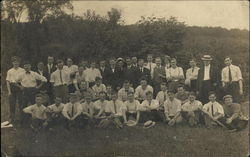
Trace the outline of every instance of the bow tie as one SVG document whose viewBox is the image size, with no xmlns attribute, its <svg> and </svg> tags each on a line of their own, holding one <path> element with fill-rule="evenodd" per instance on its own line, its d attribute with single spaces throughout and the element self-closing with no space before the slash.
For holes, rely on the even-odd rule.
<svg viewBox="0 0 250 157">
<path fill-rule="evenodd" d="M 26 74 L 30 74 L 30 71 L 26 71 Z"/>
</svg>

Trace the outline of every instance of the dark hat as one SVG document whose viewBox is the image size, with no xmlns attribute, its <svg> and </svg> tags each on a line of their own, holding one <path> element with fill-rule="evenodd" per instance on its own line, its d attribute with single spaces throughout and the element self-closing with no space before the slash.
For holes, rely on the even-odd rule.
<svg viewBox="0 0 250 157">
<path fill-rule="evenodd" d="M 223 98 L 224 101 L 226 98 L 232 98 L 232 95 L 225 95 Z"/>
<path fill-rule="evenodd" d="M 201 58 L 204 62 L 204 60 L 211 61 L 212 59 L 213 58 L 209 55 L 203 55 L 203 57 Z"/>
</svg>

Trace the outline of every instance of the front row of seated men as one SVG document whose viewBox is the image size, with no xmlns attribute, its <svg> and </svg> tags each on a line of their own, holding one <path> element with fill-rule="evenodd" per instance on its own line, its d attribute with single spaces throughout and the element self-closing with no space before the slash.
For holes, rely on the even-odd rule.
<svg viewBox="0 0 250 157">
<path fill-rule="evenodd" d="M 248 123 L 248 119 L 243 116 L 241 110 L 241 105 L 234 103 L 231 95 L 227 95 L 223 98 L 225 105 L 223 106 L 216 101 L 216 96 L 214 92 L 209 93 L 209 102 L 203 105 L 200 101 L 196 100 L 196 96 L 194 92 L 189 92 L 188 99 L 184 104 L 178 99 L 177 99 L 173 91 L 167 91 L 168 99 L 161 105 L 157 99 L 153 99 L 153 93 L 150 91 L 146 92 L 146 99 L 141 103 L 134 98 L 134 91 L 129 91 L 127 95 L 127 100 L 124 102 L 118 99 L 117 93 L 113 92 L 110 101 L 106 100 L 106 93 L 102 90 L 99 94 L 99 100 L 92 102 L 91 94 L 86 94 L 84 103 L 78 100 L 78 95 L 74 93 L 70 94 L 70 102 L 62 105 L 62 99 L 58 97 L 55 98 L 55 104 L 46 107 L 42 104 L 43 98 L 40 94 L 36 95 L 35 104 L 27 107 L 23 109 L 24 113 L 31 114 L 32 118 L 31 117 L 30 127 L 37 131 L 42 128 L 46 128 L 53 129 L 54 126 L 59 125 L 69 129 L 73 127 L 82 128 L 87 127 L 100 127 L 105 128 L 112 125 L 116 126 L 117 128 L 121 128 L 126 125 L 130 125 L 132 120 L 134 126 L 140 123 L 145 125 L 146 122 L 154 122 L 148 124 L 153 125 L 158 122 L 164 122 L 171 126 L 175 125 L 181 122 L 185 122 L 191 126 L 203 124 L 208 128 L 214 127 L 219 124 L 232 131 L 238 131 L 244 129 Z"/>
</svg>

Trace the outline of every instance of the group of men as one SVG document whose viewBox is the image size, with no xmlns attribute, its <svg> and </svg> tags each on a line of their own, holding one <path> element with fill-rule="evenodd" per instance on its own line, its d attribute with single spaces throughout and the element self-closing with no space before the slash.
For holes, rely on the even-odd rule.
<svg viewBox="0 0 250 157">
<path fill-rule="evenodd" d="M 239 97 L 243 94 L 242 76 L 240 68 L 236 65 L 232 65 L 232 60 L 229 56 L 224 59 L 226 65 L 221 72 L 216 67 L 211 64 L 212 58 L 210 55 L 205 55 L 201 58 L 204 64 L 200 68 L 196 66 L 196 59 L 190 59 L 190 68 L 186 70 L 185 76 L 182 67 L 177 66 L 177 60 L 168 56 L 153 58 L 153 54 L 148 54 L 145 63 L 144 59 L 135 57 L 119 58 L 111 58 L 108 65 L 104 59 L 99 62 L 99 66 L 93 61 L 82 60 L 78 66 L 74 64 L 72 58 L 67 58 L 65 66 L 61 59 L 54 62 L 54 57 L 49 56 L 46 65 L 42 62 L 38 62 L 36 70 L 32 71 L 30 62 L 23 62 L 23 69 L 20 66 L 21 61 L 19 57 L 12 57 L 13 68 L 8 71 L 6 77 L 10 108 L 10 118 L 9 123 L 16 125 L 24 126 L 28 124 L 35 130 L 45 127 L 50 128 L 56 125 L 62 125 L 67 128 L 76 127 L 82 128 L 88 126 L 107 127 L 111 125 L 121 128 L 125 125 L 136 125 L 141 122 L 146 128 L 151 127 L 157 122 L 164 122 L 172 126 L 181 122 L 186 122 L 191 126 L 204 124 L 209 128 L 216 125 L 220 125 L 232 131 L 240 130 L 246 127 L 249 119 L 242 115 Z M 223 99 L 225 105 L 221 105 L 216 99 L 218 89 L 223 89 Z M 20 117 L 17 124 L 15 113 L 17 103 L 19 105 Z"/>
</svg>

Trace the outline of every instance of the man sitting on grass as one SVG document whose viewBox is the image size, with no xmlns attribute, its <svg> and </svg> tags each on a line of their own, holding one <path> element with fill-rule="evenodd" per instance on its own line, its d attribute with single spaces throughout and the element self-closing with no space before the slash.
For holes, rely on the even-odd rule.
<svg viewBox="0 0 250 157">
<path fill-rule="evenodd" d="M 203 106 L 202 113 L 203 111 L 204 115 L 205 124 L 207 128 L 211 128 L 212 126 L 216 126 L 218 124 L 217 120 L 223 117 L 224 117 L 224 112 L 223 108 L 216 100 L 216 96 L 215 92 L 209 92 L 209 102 Z"/>
<path fill-rule="evenodd" d="M 96 77 L 95 80 L 95 84 L 92 88 L 94 92 L 97 99 L 99 98 L 99 94 L 101 91 L 108 92 L 106 90 L 106 86 L 102 83 L 102 79 L 100 77 Z"/>
<path fill-rule="evenodd" d="M 106 118 L 106 112 L 108 112 L 107 109 L 107 105 L 108 101 L 106 99 L 106 93 L 103 91 L 102 90 L 99 94 L 99 100 L 95 101 L 93 105 L 94 105 L 94 111 L 95 125 L 96 123 L 99 127 L 103 127 L 101 126 L 106 127 L 102 125 L 101 121 Z"/>
<path fill-rule="evenodd" d="M 62 112 L 64 119 L 64 124 L 67 129 L 71 128 L 72 127 L 78 128 L 82 128 L 84 127 L 82 121 L 83 121 L 82 110 L 82 106 L 78 101 L 77 94 L 75 93 L 71 93 L 70 96 L 70 102 L 64 105 Z"/>
<path fill-rule="evenodd" d="M 202 108 L 203 107 L 201 102 L 197 100 L 196 101 L 196 96 L 194 92 L 190 92 L 189 95 L 188 101 L 182 105 L 182 109 L 181 114 L 182 118 L 186 120 L 190 126 L 194 126 L 198 124 L 201 112 L 200 111 Z"/>
<path fill-rule="evenodd" d="M 183 104 L 188 101 L 188 97 L 189 97 L 187 90 L 186 92 L 183 85 L 179 85 L 177 89 L 177 94 L 176 92 L 175 97 L 181 101 L 182 103 Z"/>
<path fill-rule="evenodd" d="M 112 100 L 110 100 L 107 104 L 107 111 L 109 115 L 108 116 L 106 119 L 107 120 L 112 124 L 113 124 L 118 128 L 122 128 L 123 126 L 121 121 L 122 119 L 122 112 L 123 102 L 120 100 L 118 100 L 118 97 L 116 92 L 112 92 Z"/>
<path fill-rule="evenodd" d="M 225 113 L 225 117 L 219 119 L 229 130 L 233 132 L 235 131 L 239 131 L 245 129 L 248 123 L 248 118 L 244 117 L 241 111 L 241 105 L 237 103 L 233 103 L 233 97 L 231 95 L 227 95 L 223 97 L 223 98 L 225 105 L 223 106 L 224 108 Z"/>
<path fill-rule="evenodd" d="M 83 119 L 84 119 L 83 121 L 84 125 L 92 125 L 94 121 L 93 122 L 94 110 L 94 106 L 92 100 L 91 102 L 92 98 L 91 94 L 86 94 L 85 96 L 85 100 L 82 104 L 82 111 Z"/>
<path fill-rule="evenodd" d="M 174 91 L 169 90 L 168 93 L 169 99 L 164 102 L 164 109 L 165 113 L 166 121 L 168 124 L 168 125 L 172 126 L 181 122 L 182 120 L 182 118 L 180 114 L 181 110 L 181 101 L 176 98 L 175 97 Z"/>
<path fill-rule="evenodd" d="M 37 131 L 48 126 L 46 125 L 48 124 L 46 120 L 47 119 L 46 112 L 46 107 L 42 104 L 43 100 L 43 98 L 41 94 L 37 94 L 35 97 L 35 104 L 27 107 L 23 109 L 23 112 L 29 114 L 31 114 L 31 120 L 30 127 L 35 131 Z"/>
<path fill-rule="evenodd" d="M 126 125 L 130 125 L 129 120 L 135 120 L 133 125 L 137 125 L 139 121 L 140 117 L 139 106 L 140 104 L 138 100 L 135 100 L 134 96 L 134 92 L 130 91 L 129 93 L 128 91 L 128 100 L 124 102 L 124 104 L 122 110 L 124 122 Z"/>
<path fill-rule="evenodd" d="M 139 111 L 140 109 L 140 114 L 141 116 L 140 121 L 144 123 L 145 122 L 151 120 L 156 122 L 157 121 L 161 121 L 161 118 L 158 112 L 159 108 L 159 104 L 158 100 L 154 99 L 153 98 L 153 93 L 149 91 L 146 94 L 146 100 L 143 101 L 141 105 Z"/>
<path fill-rule="evenodd" d="M 140 85 L 135 89 L 135 99 L 137 99 L 140 103 L 146 99 L 146 92 L 151 91 L 153 94 L 153 90 L 152 86 L 148 85 L 147 80 L 144 78 L 143 77 L 140 81 Z"/>
<path fill-rule="evenodd" d="M 62 102 L 62 98 L 58 97 L 55 97 L 55 104 L 53 104 L 47 107 L 46 112 L 47 112 L 48 122 L 48 126 L 50 127 L 57 126 L 62 124 L 63 117 L 62 115 L 62 111 L 64 107 L 64 104 Z"/>
<path fill-rule="evenodd" d="M 123 88 L 121 88 L 118 92 L 118 99 L 124 102 L 127 100 L 127 95 L 129 91 L 135 92 L 134 91 L 134 90 L 130 85 L 129 81 L 127 80 L 126 79 L 123 83 Z"/>
</svg>

